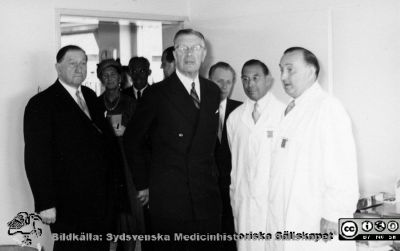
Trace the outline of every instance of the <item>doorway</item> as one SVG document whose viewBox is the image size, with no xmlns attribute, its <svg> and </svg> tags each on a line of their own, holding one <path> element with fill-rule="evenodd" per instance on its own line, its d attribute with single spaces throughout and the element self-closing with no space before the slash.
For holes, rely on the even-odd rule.
<svg viewBox="0 0 400 251">
<path fill-rule="evenodd" d="M 161 63 L 161 57 L 163 50 L 173 44 L 173 37 L 177 31 L 183 27 L 183 20 L 154 20 L 146 19 L 114 18 L 106 17 L 106 18 L 81 15 L 60 14 L 60 47 L 71 44 L 79 46 L 85 50 L 88 56 L 87 73 L 87 77 L 83 84 L 93 90 L 99 95 L 103 92 L 103 88 L 96 74 L 97 64 L 102 60 L 110 58 L 116 59 L 119 58 L 122 65 L 128 65 L 130 58 L 134 56 L 143 56 L 149 60 L 152 73 L 149 77 L 148 83 L 152 84 L 163 80 L 163 73 L 160 67 Z"/>
</svg>

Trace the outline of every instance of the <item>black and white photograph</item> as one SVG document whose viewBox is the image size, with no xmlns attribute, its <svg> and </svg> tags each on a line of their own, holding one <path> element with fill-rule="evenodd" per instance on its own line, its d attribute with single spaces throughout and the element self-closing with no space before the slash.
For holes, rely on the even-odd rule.
<svg viewBox="0 0 400 251">
<path fill-rule="evenodd" d="M 1 58 L 0 129 L 0 251 L 246 251 L 400 251 L 400 70 L 400 1 L 396 0 L 138 0 L 39 0 L 0 0 Z"/>
</svg>

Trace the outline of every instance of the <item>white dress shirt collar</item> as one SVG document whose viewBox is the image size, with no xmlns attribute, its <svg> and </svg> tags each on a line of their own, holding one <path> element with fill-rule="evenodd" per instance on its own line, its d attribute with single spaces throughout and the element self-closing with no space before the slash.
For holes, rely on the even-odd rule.
<svg viewBox="0 0 400 251">
<path fill-rule="evenodd" d="M 68 85 L 60 79 L 58 79 L 61 84 L 67 91 L 75 101 L 75 102 L 79 103 L 78 102 L 77 98 L 76 93 L 78 89 L 81 94 L 81 95 L 84 100 L 84 97 L 81 90 L 81 86 L 80 86 L 77 88 L 73 87 L 69 85 Z"/>
<path fill-rule="evenodd" d="M 177 68 L 176 73 L 177 75 L 180 81 L 181 81 L 185 88 L 188 92 L 190 94 L 192 87 L 192 83 L 195 82 L 195 89 L 200 100 L 201 95 L 200 94 L 200 85 L 199 78 L 198 74 L 194 79 L 189 78 L 181 73 Z"/>
<path fill-rule="evenodd" d="M 220 115 L 223 115 L 225 114 L 227 103 L 227 99 L 224 99 L 224 100 L 220 102 L 219 109 Z M 222 114 L 221 113 L 222 111 Z"/>
<path fill-rule="evenodd" d="M 140 90 L 137 89 L 133 86 L 135 85 L 132 85 L 134 92 L 135 97 L 136 97 L 137 99 L 138 95 L 139 90 L 141 92 L 141 96 L 143 96 L 143 93 L 145 89 L 150 85 L 148 83 L 145 87 Z"/>
<path fill-rule="evenodd" d="M 251 99 L 247 99 L 249 100 L 249 104 L 251 104 L 251 107 L 254 107 L 254 104 L 257 102 L 258 104 L 260 114 L 262 114 L 263 111 L 271 99 L 271 95 L 272 95 L 269 90 L 262 98 L 257 101 L 252 100 Z"/>
<path fill-rule="evenodd" d="M 307 89 L 298 97 L 294 99 L 291 99 L 289 103 L 294 100 L 296 106 L 302 103 L 304 99 L 306 101 L 308 96 L 312 96 L 315 92 L 321 89 L 321 87 L 317 80 L 314 84 L 313 84 Z"/>
</svg>

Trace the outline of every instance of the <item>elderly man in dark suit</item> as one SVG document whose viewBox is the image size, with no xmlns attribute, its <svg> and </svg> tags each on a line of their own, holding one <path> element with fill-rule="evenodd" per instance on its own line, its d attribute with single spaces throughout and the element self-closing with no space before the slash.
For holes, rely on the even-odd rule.
<svg viewBox="0 0 400 251">
<path fill-rule="evenodd" d="M 209 79 L 217 84 L 221 91 L 221 96 L 219 108 L 219 115 L 218 138 L 216 142 L 215 157 L 219 172 L 219 184 L 222 200 L 222 218 L 221 233 L 234 234 L 234 224 L 231 205 L 230 204 L 229 187 L 231 182 L 230 175 L 232 167 L 231 162 L 231 154 L 228 143 L 226 125 L 226 121 L 230 113 L 242 103 L 238 101 L 229 98 L 232 92 L 236 79 L 236 75 L 234 70 L 227 62 L 218 62 L 209 68 Z M 235 241 L 230 241 L 222 242 L 222 250 L 226 251 L 230 250 L 235 251 L 236 247 Z"/>
<path fill-rule="evenodd" d="M 219 88 L 212 82 L 199 76 L 199 69 L 206 55 L 205 39 L 200 32 L 189 29 L 177 31 L 174 40 L 174 54 L 177 70 L 170 77 L 149 87 L 138 107 L 125 133 L 125 143 L 128 160 L 132 168 L 140 199 L 145 202 L 150 198 L 149 202 L 153 231 L 167 234 L 182 233 L 216 233 L 220 231 L 221 200 L 218 185 L 218 172 L 214 158 L 214 149 L 217 137 L 218 117 L 218 109 L 220 98 Z M 157 242 L 157 250 L 215 250 L 215 243 L 205 241 L 201 242 L 172 242 Z M 150 161 L 146 161 L 146 135 L 150 138 L 151 146 Z M 150 169 L 149 180 L 146 176 L 146 169 Z"/>
<path fill-rule="evenodd" d="M 100 233 L 105 233 L 110 231 L 114 208 L 112 201 L 114 186 L 112 179 L 111 159 L 112 153 L 110 130 L 96 101 L 96 94 L 88 88 L 81 85 L 86 77 L 87 65 L 87 56 L 81 48 L 76 46 L 67 46 L 60 49 L 58 53 L 56 66 L 58 77 L 55 83 L 45 90 L 31 98 L 26 107 L 24 119 L 25 155 L 25 164 L 27 176 L 32 190 L 35 202 L 35 209 L 40 215 L 44 223 L 49 224 L 53 233 L 63 234 Z M 86 238 L 82 241 L 56 241 L 62 239 L 62 235 L 56 235 L 54 250 L 107 250 L 109 246 L 103 235 L 103 241 Z"/>
</svg>

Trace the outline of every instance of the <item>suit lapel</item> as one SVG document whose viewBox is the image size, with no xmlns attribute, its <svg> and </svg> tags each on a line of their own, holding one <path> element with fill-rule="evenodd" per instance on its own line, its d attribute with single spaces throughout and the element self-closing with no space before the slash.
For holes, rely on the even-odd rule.
<svg viewBox="0 0 400 251">
<path fill-rule="evenodd" d="M 198 122 L 196 126 L 195 132 L 195 136 L 192 142 L 192 145 L 197 143 L 204 135 L 209 135 L 208 132 L 213 132 L 215 138 L 215 142 L 218 141 L 217 133 L 218 131 L 218 122 L 219 116 L 218 112 L 219 102 L 217 95 L 214 93 L 212 88 L 205 79 L 199 77 L 200 87 L 200 109 Z"/>
<path fill-rule="evenodd" d="M 230 99 L 227 99 L 226 107 L 224 117 L 224 121 L 222 134 L 221 141 L 225 141 L 223 140 L 227 139 L 227 135 L 226 126 L 227 119 L 229 115 L 232 111 L 233 109 L 233 105 Z"/>
<path fill-rule="evenodd" d="M 74 99 L 62 85 L 57 79 L 56 85 L 57 89 L 57 95 L 60 100 L 60 101 L 64 101 L 66 106 L 71 108 L 81 119 L 87 123 L 88 123 L 95 127 L 97 131 L 101 132 L 101 131 L 96 125 L 81 109 Z M 82 87 L 82 94 L 88 107 L 90 116 L 94 119 L 96 115 L 95 111 L 94 102 L 91 101 L 86 89 Z"/>
<path fill-rule="evenodd" d="M 131 93 L 131 97 L 135 100 L 137 100 L 136 95 L 135 97 L 135 93 L 133 85 L 129 88 L 129 90 Z"/>
<path fill-rule="evenodd" d="M 101 119 L 99 113 L 98 111 L 97 113 L 96 101 L 93 97 L 93 100 L 92 98 L 88 91 L 90 91 L 88 89 L 84 88 L 81 87 L 82 93 L 84 97 L 86 104 L 89 110 L 89 113 L 91 117 L 91 119 L 87 117 L 85 113 L 79 108 L 87 121 L 100 133 L 104 133 L 103 132 L 100 128 L 101 126 L 101 122 L 100 124 Z"/>
<path fill-rule="evenodd" d="M 209 87 L 207 84 L 207 82 L 203 79 L 199 77 L 200 87 L 200 119 L 206 119 L 205 116 L 205 115 L 210 114 L 216 114 L 218 111 L 218 106 L 216 111 L 215 109 L 211 106 L 212 105 L 208 100 L 207 96 L 209 97 L 210 88 Z"/>
<path fill-rule="evenodd" d="M 198 111 L 194 105 L 193 101 L 191 97 L 185 88 L 183 84 L 179 79 L 175 73 L 167 80 L 169 81 L 168 86 L 166 93 L 170 101 L 182 115 L 182 116 L 186 118 L 189 122 L 194 123 L 196 122 L 197 113 Z M 202 107 L 202 104 L 199 105 Z"/>
<path fill-rule="evenodd" d="M 81 87 L 83 98 L 84 96 L 85 102 L 89 110 L 89 113 L 93 121 L 94 120 L 95 120 L 96 113 L 95 112 L 95 102 L 92 101 L 86 89 Z M 85 116 L 87 119 L 88 117 L 86 115 L 85 113 Z M 84 115 L 84 112 L 82 112 L 83 113 Z"/>
<path fill-rule="evenodd" d="M 65 100 L 63 101 L 67 103 L 65 104 L 76 112 L 76 113 L 81 115 L 85 117 L 89 120 L 89 119 L 86 115 L 81 109 L 74 99 L 67 90 L 63 87 L 61 83 L 57 80 L 56 84 L 57 86 L 57 94 L 59 99 L 60 97 L 60 100 Z"/>
<path fill-rule="evenodd" d="M 233 108 L 233 104 L 231 100 L 229 99 L 227 99 L 227 103 L 224 117 L 224 131 L 226 128 L 226 122 L 229 115 L 232 112 Z"/>
</svg>

